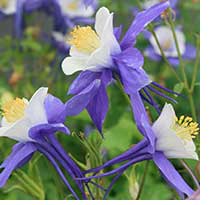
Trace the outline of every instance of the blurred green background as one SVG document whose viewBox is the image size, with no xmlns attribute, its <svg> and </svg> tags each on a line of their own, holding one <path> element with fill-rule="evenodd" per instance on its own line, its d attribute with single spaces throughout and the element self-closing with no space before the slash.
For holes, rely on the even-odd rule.
<svg viewBox="0 0 210 205">
<path fill-rule="evenodd" d="M 66 94 L 70 84 L 77 74 L 69 77 L 64 75 L 60 65 L 64 56 L 60 55 L 53 46 L 40 39 L 34 33 L 34 26 L 50 32 L 52 28 L 52 19 L 49 17 L 45 18 L 45 14 L 41 14 L 43 21 L 38 21 L 39 13 L 35 13 L 27 17 L 27 26 L 25 30 L 25 37 L 20 41 L 11 36 L 13 20 L 12 18 L 6 18 L 0 22 L 0 98 L 10 95 L 30 98 L 33 93 L 41 86 L 45 86 L 49 87 L 49 92 L 65 101 L 70 98 Z M 110 104 L 109 111 L 104 126 L 105 140 L 102 141 L 86 111 L 75 117 L 69 117 L 66 124 L 73 133 L 70 137 L 59 133 L 58 137 L 63 146 L 74 158 L 87 167 L 96 165 L 111 158 L 124 151 L 139 141 L 142 137 L 137 130 L 133 121 L 132 113 L 130 107 L 120 89 L 113 83 L 108 89 Z M 13 173 L 6 186 L 0 190 L 0 199 L 71 199 L 68 192 L 51 165 L 44 157 L 36 153 L 31 162 L 20 170 Z M 179 1 L 178 7 L 179 11 L 179 16 L 174 23 L 177 25 L 182 25 L 187 41 L 195 46 L 199 36 L 200 28 L 199 24 L 200 20 L 199 13 L 200 8 L 199 1 L 187 0 L 185 1 Z M 141 199 L 178 199 L 177 194 L 166 184 L 153 162 L 150 162 L 144 187 L 142 191 Z M 141 163 L 130 169 L 118 180 L 108 198 L 109 199 L 133 199 L 129 190 L 135 190 L 132 179 L 139 184 L 145 164 Z M 138 1 L 134 0 L 127 1 L 123 0 L 114 1 L 108 0 L 99 0 L 100 5 L 108 7 L 111 11 L 115 12 L 115 26 L 122 24 L 125 32 L 133 18 L 131 10 L 132 6 L 137 6 Z M 145 63 L 144 68 L 152 77 L 157 82 L 171 89 L 182 91 L 175 78 L 171 72 L 166 68 L 166 64 L 162 62 L 157 63 L 145 58 Z M 178 103 L 175 107 L 178 117 L 182 114 L 187 115 L 191 115 L 190 107 L 187 98 L 179 97 L 176 99 Z M 0 161 L 1 163 L 10 152 L 14 141 L 6 138 L 1 138 L 0 143 Z M 99 157 L 98 162 L 90 153 L 84 142 L 83 133 L 91 132 L 87 140 L 95 146 Z M 195 188 L 195 186 L 188 174 L 178 160 L 173 160 L 172 162 L 190 185 Z M 195 91 L 193 95 L 198 119 L 199 119 L 199 76 L 197 76 Z M 195 61 L 185 62 L 187 75 L 190 81 Z M 136 46 L 142 51 L 149 43 L 140 35 Z M 196 161 L 190 160 L 186 160 L 194 172 L 199 176 L 199 167 Z M 147 105 L 147 107 L 153 120 L 157 117 L 155 111 Z M 107 186 L 112 177 L 106 177 L 100 182 Z M 162 106 L 166 102 L 157 96 L 157 100 Z M 196 143 L 199 151 L 199 137 Z"/>
</svg>

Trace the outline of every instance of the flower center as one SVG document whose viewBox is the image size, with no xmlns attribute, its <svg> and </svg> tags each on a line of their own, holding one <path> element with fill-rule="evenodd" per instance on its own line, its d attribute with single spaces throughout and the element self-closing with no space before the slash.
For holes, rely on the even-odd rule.
<svg viewBox="0 0 210 205">
<path fill-rule="evenodd" d="M 162 44 L 162 48 L 165 52 L 166 51 L 171 47 L 171 40 L 170 39 L 166 39 Z"/>
<path fill-rule="evenodd" d="M 2 106 L 3 114 L 3 115 L 8 123 L 11 123 L 15 122 L 20 119 L 24 116 L 24 112 L 26 108 L 27 105 L 23 99 L 17 98 L 15 99 L 13 99 L 7 102 Z"/>
<path fill-rule="evenodd" d="M 173 129 L 176 133 L 181 139 L 190 141 L 191 139 L 195 138 L 198 133 L 199 130 L 198 123 L 194 122 L 193 121 L 191 117 L 180 116 L 182 117 L 178 118 L 180 119 L 176 118 L 176 122 L 174 126 L 173 125 Z"/>
<path fill-rule="evenodd" d="M 8 1 L 6 0 L 0 0 L 0 8 L 6 8 L 8 3 Z"/>
<path fill-rule="evenodd" d="M 76 0 L 72 1 L 72 2 L 68 4 L 68 8 L 73 11 L 77 10 L 78 6 L 78 2 L 79 1 Z"/>
<path fill-rule="evenodd" d="M 89 26 L 84 27 L 76 26 L 70 34 L 70 39 L 69 41 L 70 45 L 75 46 L 78 51 L 85 53 L 90 54 L 98 48 L 99 48 L 100 44 L 100 40 L 98 36 L 94 30 Z"/>
</svg>

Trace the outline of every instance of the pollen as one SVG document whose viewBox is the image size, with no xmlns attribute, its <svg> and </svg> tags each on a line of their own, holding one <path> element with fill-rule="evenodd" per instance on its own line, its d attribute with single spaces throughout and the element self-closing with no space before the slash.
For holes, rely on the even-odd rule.
<svg viewBox="0 0 210 205">
<path fill-rule="evenodd" d="M 75 10 L 78 8 L 78 2 L 79 1 L 76 0 L 72 1 L 72 2 L 68 4 L 68 7 L 69 9 L 74 11 Z"/>
<path fill-rule="evenodd" d="M 98 48 L 99 48 L 100 44 L 100 40 L 98 36 L 94 30 L 89 26 L 84 27 L 76 26 L 70 34 L 69 44 L 72 46 L 76 47 L 77 50 L 81 52 L 86 54 L 90 54 Z"/>
<path fill-rule="evenodd" d="M 8 0 L 0 0 L 0 8 L 6 8 L 8 3 Z"/>
<path fill-rule="evenodd" d="M 13 123 L 20 119 L 24 116 L 24 112 L 27 105 L 23 99 L 17 98 L 15 99 L 13 99 L 3 104 L 2 108 L 3 112 L 3 115 L 8 123 Z"/>
<path fill-rule="evenodd" d="M 191 140 L 196 137 L 199 133 L 199 128 L 198 123 L 195 122 L 194 123 L 192 118 L 187 116 L 188 117 L 186 117 L 182 115 L 179 119 L 177 118 L 176 117 L 176 122 L 173 128 L 177 135 L 178 136 L 183 139 L 188 141 Z"/>
</svg>

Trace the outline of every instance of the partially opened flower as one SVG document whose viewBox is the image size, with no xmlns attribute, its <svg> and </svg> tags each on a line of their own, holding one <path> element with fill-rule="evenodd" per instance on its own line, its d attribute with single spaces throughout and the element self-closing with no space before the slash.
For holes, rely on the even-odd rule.
<svg viewBox="0 0 210 205">
<path fill-rule="evenodd" d="M 161 47 L 165 55 L 172 65 L 178 66 L 179 64 L 178 53 L 176 47 L 175 41 L 173 35 L 173 34 L 170 28 L 166 26 L 160 26 L 155 28 L 155 32 L 156 34 Z M 194 59 L 196 56 L 196 50 L 194 46 L 190 44 L 187 44 L 186 41 L 185 36 L 181 29 L 177 27 L 176 32 L 177 39 L 179 46 L 180 52 L 183 58 L 183 59 L 188 60 Z M 152 59 L 152 60 L 159 61 L 162 59 L 161 53 L 155 39 L 152 34 L 148 33 L 147 34 L 147 38 L 149 39 L 151 46 L 148 47 L 145 52 L 145 55 Z"/>
<path fill-rule="evenodd" d="M 170 4 L 166 1 L 139 13 L 135 18 L 122 40 L 120 42 L 121 27 L 115 28 L 113 26 L 113 13 L 110 13 L 108 9 L 104 7 L 99 9 L 96 16 L 95 26 L 93 30 L 90 26 L 82 27 L 78 26 L 74 28 L 69 37 L 70 51 L 70 56 L 65 58 L 62 64 L 62 69 L 66 75 L 70 75 L 78 71 L 82 71 L 70 87 L 68 94 L 72 94 L 75 96 L 67 102 L 67 115 L 77 115 L 85 108 L 87 109 L 93 121 L 100 132 L 102 133 L 102 125 L 108 110 L 108 97 L 106 92 L 106 88 L 112 80 L 114 78 L 119 78 L 124 87 L 126 93 L 130 95 L 132 101 L 135 95 L 140 96 L 146 101 L 157 109 L 158 107 L 149 92 L 153 92 L 172 101 L 172 99 L 154 88 L 157 87 L 168 92 L 169 90 L 162 87 L 156 83 L 153 83 L 142 67 L 143 67 L 144 61 L 143 57 L 139 51 L 135 48 L 134 48 L 137 36 L 150 22 L 161 14 Z"/>
<path fill-rule="evenodd" d="M 171 104 L 165 104 L 165 105 L 159 117 L 154 123 L 152 127 L 153 130 L 157 138 L 156 145 L 156 150 L 161 151 L 163 151 L 166 157 L 169 158 L 185 158 L 194 159 L 198 160 L 198 156 L 196 152 L 195 153 L 196 148 L 193 141 L 193 137 L 194 139 L 198 133 L 199 130 L 197 122 L 193 122 L 191 117 L 186 117 L 182 116 L 178 119 Z"/>
<path fill-rule="evenodd" d="M 2 12 L 2 15 L 13 15 L 16 11 L 16 0 L 1 0 L 0 3 L 0 16 Z"/>
<path fill-rule="evenodd" d="M 87 180 L 95 178 L 99 178 L 111 175 L 116 175 L 109 186 L 105 194 L 105 198 L 107 196 L 116 180 L 120 177 L 127 168 L 139 162 L 146 160 L 153 160 L 157 166 L 161 173 L 164 178 L 169 185 L 176 190 L 180 197 L 184 198 L 184 195 L 191 196 L 193 191 L 186 183 L 173 166 L 167 158 L 198 159 L 197 153 L 195 151 L 195 146 L 192 140 L 198 133 L 199 128 L 197 123 L 194 123 L 190 117 L 184 118 L 183 116 L 177 119 L 172 106 L 170 104 L 166 104 L 163 109 L 159 117 L 152 126 L 151 126 L 145 113 L 139 112 L 139 119 L 142 118 L 140 122 L 145 135 L 144 136 L 145 138 L 128 150 L 112 159 L 106 162 L 102 166 L 92 169 L 86 171 L 86 173 L 94 172 L 93 176 L 82 179 L 87 181 Z M 119 168 L 97 175 L 98 172 L 109 166 L 117 165 L 115 164 L 120 164 Z M 151 138 L 155 138 L 155 143 L 152 145 L 151 142 Z M 150 146 L 153 146 L 154 146 L 154 152 L 151 152 Z"/>
<path fill-rule="evenodd" d="M 40 88 L 35 92 L 30 101 L 24 98 L 16 98 L 5 103 L 2 108 L 3 112 L 3 116 L 0 129 L 0 136 L 6 136 L 19 142 L 14 145 L 12 152 L 0 166 L 3 170 L 0 174 L 0 187 L 3 187 L 14 169 L 19 168 L 28 162 L 36 151 L 43 153 L 52 164 L 71 193 L 77 200 L 80 197 L 74 191 L 57 163 L 58 161 L 73 179 L 77 177 L 82 177 L 83 175 L 79 168 L 63 149 L 62 147 L 56 139 L 54 135 L 57 131 L 60 131 L 69 134 L 68 128 L 63 124 L 66 116 L 65 109 L 65 105 L 57 98 L 51 95 L 47 94 L 48 88 Z M 82 182 L 78 181 L 74 181 L 81 192 L 83 199 L 87 199 Z"/>
</svg>

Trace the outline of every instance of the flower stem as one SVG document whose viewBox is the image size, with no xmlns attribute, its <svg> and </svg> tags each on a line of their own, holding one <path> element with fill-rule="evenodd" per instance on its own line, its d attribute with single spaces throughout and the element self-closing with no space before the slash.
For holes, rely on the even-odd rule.
<svg viewBox="0 0 210 205">
<path fill-rule="evenodd" d="M 180 64 L 181 72 L 183 80 L 184 86 L 187 92 L 190 105 L 192 117 L 193 117 L 196 122 L 197 120 L 196 110 L 195 108 L 194 101 L 192 96 L 193 94 L 190 88 L 187 77 L 185 70 L 185 68 L 182 56 L 180 50 L 176 34 L 175 29 L 175 27 L 173 21 L 172 13 L 170 11 L 168 22 L 171 28 L 173 36 L 175 43 L 178 56 Z M 197 72 L 197 70 L 195 74 L 196 76 Z"/>
<path fill-rule="evenodd" d="M 165 54 L 161 46 L 157 36 L 152 25 L 151 24 L 147 27 L 149 27 L 150 31 L 152 34 L 161 53 L 163 59 L 167 65 L 167 68 L 171 69 L 169 70 L 172 71 L 176 78 L 179 82 L 183 82 L 182 81 L 175 70 L 169 62 L 165 55 Z"/>
<path fill-rule="evenodd" d="M 140 199 L 142 193 L 143 187 L 145 183 L 147 172 L 148 174 L 149 161 L 146 161 L 143 175 L 141 181 L 139 191 L 137 195 L 136 200 Z"/>
<path fill-rule="evenodd" d="M 200 186 L 198 181 L 196 177 L 191 169 L 188 165 L 184 160 L 180 160 L 180 161 L 182 165 L 190 175 L 192 178 L 197 188 L 198 190 Z"/>
</svg>

